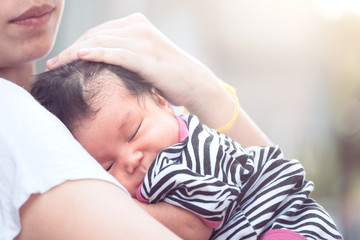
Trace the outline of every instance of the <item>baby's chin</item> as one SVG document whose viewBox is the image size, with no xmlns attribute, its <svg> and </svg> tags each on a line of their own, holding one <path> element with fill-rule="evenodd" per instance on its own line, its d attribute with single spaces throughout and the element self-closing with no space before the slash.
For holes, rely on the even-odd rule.
<svg viewBox="0 0 360 240">
<path fill-rule="evenodd" d="M 131 195 L 131 197 L 136 199 L 137 198 L 136 195 L 138 190 L 138 188 L 140 192 L 141 184 L 140 186 L 136 188 L 133 188 L 129 189 L 131 188 L 126 188 L 127 192 Z"/>
<path fill-rule="evenodd" d="M 137 198 L 136 195 L 136 190 L 133 190 L 128 192 L 130 193 L 131 197 L 136 199 Z"/>
<path fill-rule="evenodd" d="M 141 192 L 140 194 L 141 191 L 142 183 L 135 189 L 133 189 L 128 192 L 131 194 L 132 198 L 138 199 L 139 200 L 137 196 L 140 196 Z"/>
</svg>

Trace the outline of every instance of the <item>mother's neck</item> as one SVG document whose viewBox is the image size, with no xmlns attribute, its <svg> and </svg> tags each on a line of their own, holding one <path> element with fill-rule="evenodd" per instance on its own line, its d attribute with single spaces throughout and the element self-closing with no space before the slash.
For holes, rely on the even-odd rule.
<svg viewBox="0 0 360 240">
<path fill-rule="evenodd" d="M 0 68 L 0 77 L 11 81 L 29 91 L 32 83 L 32 77 L 34 73 L 34 64 L 31 63 L 23 65 L 14 67 L 6 68 Z"/>
</svg>

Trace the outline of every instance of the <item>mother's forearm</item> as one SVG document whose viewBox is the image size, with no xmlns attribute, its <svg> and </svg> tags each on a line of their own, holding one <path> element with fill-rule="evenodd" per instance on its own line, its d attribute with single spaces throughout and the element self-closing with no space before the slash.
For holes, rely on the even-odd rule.
<svg viewBox="0 0 360 240">
<path fill-rule="evenodd" d="M 237 107 L 237 116 L 227 129 L 222 132 L 245 147 L 257 145 L 272 145 L 272 142 L 248 115 L 230 92 L 224 88 L 218 79 L 210 72 L 200 75 L 205 79 L 201 80 L 197 79 L 198 84 L 193 89 L 194 98 L 186 108 L 192 113 L 198 116 L 201 122 L 215 129 L 218 129 L 229 124 L 229 123 L 233 118 Z"/>
<path fill-rule="evenodd" d="M 183 209 L 164 202 L 159 203 L 155 204 L 146 204 L 135 200 L 143 209 L 153 217 L 172 231 L 177 235 L 183 239 L 190 240 L 195 239 L 193 240 L 209 239 L 212 232 L 212 229 L 205 225 L 199 217 L 192 213 L 188 211 Z"/>
</svg>

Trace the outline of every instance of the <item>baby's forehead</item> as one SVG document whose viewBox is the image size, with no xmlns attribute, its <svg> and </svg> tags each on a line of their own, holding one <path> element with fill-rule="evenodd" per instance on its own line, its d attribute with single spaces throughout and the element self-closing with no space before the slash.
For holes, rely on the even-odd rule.
<svg viewBox="0 0 360 240">
<path fill-rule="evenodd" d="M 101 73 L 94 77 L 91 84 L 95 87 L 99 87 L 100 89 L 98 90 L 103 91 L 112 91 L 116 90 L 121 92 L 124 93 L 129 93 L 129 91 L 124 83 L 123 79 L 121 77 L 114 73 L 106 69 L 104 69 Z"/>
<path fill-rule="evenodd" d="M 104 104 L 108 104 L 112 102 L 116 99 L 120 98 L 124 100 L 130 101 L 132 95 L 130 91 L 123 82 L 123 81 L 119 76 L 112 72 L 108 70 L 104 70 L 92 78 L 88 83 L 86 89 L 84 93 L 89 101 L 90 105 L 96 109 L 100 109 Z"/>
<path fill-rule="evenodd" d="M 95 78 L 99 81 L 104 83 L 108 83 L 112 84 L 121 83 L 123 86 L 123 81 L 121 77 L 107 69 L 103 69 Z"/>
</svg>

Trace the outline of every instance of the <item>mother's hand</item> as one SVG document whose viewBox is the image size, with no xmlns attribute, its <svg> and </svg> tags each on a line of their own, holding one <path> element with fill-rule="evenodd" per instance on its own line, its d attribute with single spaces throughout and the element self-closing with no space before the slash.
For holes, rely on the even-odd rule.
<svg viewBox="0 0 360 240">
<path fill-rule="evenodd" d="M 79 58 L 85 60 L 108 63 L 121 66 L 139 74 L 140 76 L 149 81 L 162 91 L 167 99 L 173 104 L 177 105 L 192 106 L 201 93 L 196 90 L 201 89 L 201 92 L 206 92 L 207 87 L 211 90 L 220 90 L 218 81 L 214 74 L 207 68 L 196 60 L 181 50 L 170 41 L 159 31 L 142 15 L 138 13 L 127 17 L 105 23 L 89 30 L 71 46 L 62 52 L 55 58 L 48 61 L 47 66 L 50 70 L 75 60 Z"/>
</svg>

